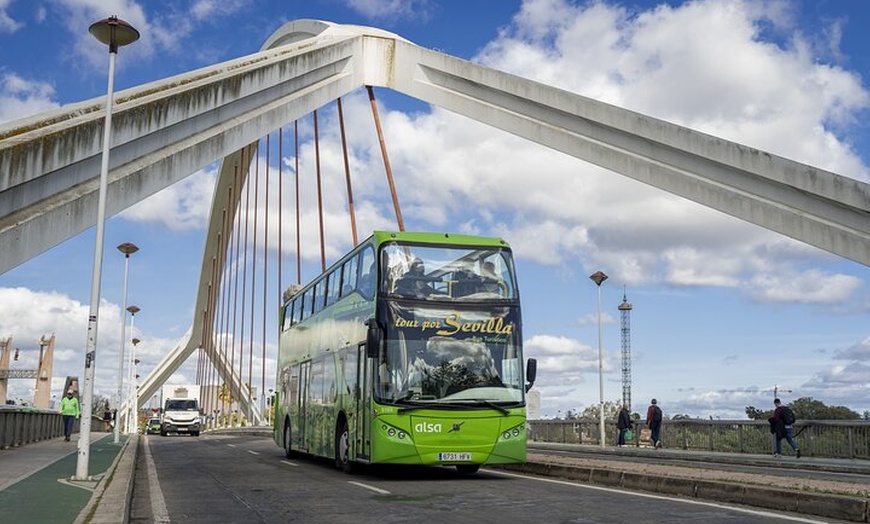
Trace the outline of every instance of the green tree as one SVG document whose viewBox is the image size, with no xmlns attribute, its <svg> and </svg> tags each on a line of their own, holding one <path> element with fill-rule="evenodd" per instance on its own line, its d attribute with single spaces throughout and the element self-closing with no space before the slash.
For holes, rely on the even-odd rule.
<svg viewBox="0 0 870 524">
<path fill-rule="evenodd" d="M 823 402 L 816 400 L 811 397 L 802 397 L 788 404 L 794 412 L 797 419 L 802 420 L 857 420 L 862 417 L 856 412 L 844 406 L 827 406 Z M 772 416 L 773 412 L 773 408 L 766 410 L 762 410 L 753 406 L 747 406 L 745 411 L 749 419 L 756 420 L 766 420 Z"/>
<path fill-rule="evenodd" d="M 613 401 L 604 401 L 604 411 L 605 419 L 614 419 L 617 417 L 622 404 L 622 400 L 617 400 Z M 599 405 L 596 403 L 585 408 L 580 414 L 578 418 L 593 419 L 599 419 Z"/>
</svg>

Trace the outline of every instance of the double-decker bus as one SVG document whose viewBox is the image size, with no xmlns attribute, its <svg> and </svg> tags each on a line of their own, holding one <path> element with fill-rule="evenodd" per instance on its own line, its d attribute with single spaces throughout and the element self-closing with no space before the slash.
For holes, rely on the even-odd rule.
<svg viewBox="0 0 870 524">
<path fill-rule="evenodd" d="M 526 457 L 526 393 L 535 380 L 536 362 L 530 358 L 523 369 L 520 303 L 511 249 L 502 239 L 452 234 L 378 231 L 304 287 L 292 286 L 286 291 L 280 314 L 280 331 L 274 411 L 274 439 L 290 458 L 296 452 L 335 459 L 336 466 L 350 473 L 355 464 L 449 465 L 465 473 L 475 473 L 481 465 L 524 462 Z"/>
</svg>

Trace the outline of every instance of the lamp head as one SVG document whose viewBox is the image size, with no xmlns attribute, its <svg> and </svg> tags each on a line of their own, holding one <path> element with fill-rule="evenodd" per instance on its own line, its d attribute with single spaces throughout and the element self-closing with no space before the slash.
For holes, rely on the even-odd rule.
<svg viewBox="0 0 870 524">
<path fill-rule="evenodd" d="M 117 53 L 118 47 L 124 46 L 132 43 L 139 39 L 140 33 L 133 26 L 113 15 L 105 19 L 95 22 L 89 27 L 89 31 L 98 41 L 109 46 L 110 53 Z"/>
<path fill-rule="evenodd" d="M 116 247 L 118 250 L 127 256 L 131 255 L 139 250 L 138 246 L 130 242 L 125 242 Z"/>
<path fill-rule="evenodd" d="M 597 271 L 588 277 L 599 287 L 603 282 L 609 278 L 606 274 L 601 271 Z"/>
</svg>

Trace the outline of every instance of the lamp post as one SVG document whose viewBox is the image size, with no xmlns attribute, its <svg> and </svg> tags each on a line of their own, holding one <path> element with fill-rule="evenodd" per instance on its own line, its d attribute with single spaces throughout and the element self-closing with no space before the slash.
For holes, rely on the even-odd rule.
<svg viewBox="0 0 870 524">
<path fill-rule="evenodd" d="M 124 360 L 126 341 L 126 332 L 125 334 L 126 322 L 127 292 L 129 260 L 130 255 L 138 251 L 139 248 L 133 243 L 127 242 L 116 246 L 118 250 L 125 255 L 125 261 L 124 278 L 122 298 L 121 343 L 120 347 L 118 373 L 117 407 L 120 407 L 123 397 L 123 381 Z M 120 431 L 117 418 L 116 416 L 114 427 L 114 432 L 113 443 L 118 444 L 120 440 Z"/>
<path fill-rule="evenodd" d="M 603 368 L 602 335 L 601 302 L 601 284 L 609 277 L 601 271 L 597 271 L 588 277 L 597 285 L 597 301 L 598 311 L 597 315 L 598 333 L 598 360 L 599 382 L 599 413 L 600 435 L 600 445 L 603 449 L 605 445 L 604 410 L 604 391 Z"/>
<path fill-rule="evenodd" d="M 129 367 L 128 380 L 129 393 L 127 397 L 127 401 L 128 409 L 125 421 L 127 434 L 132 433 L 132 427 L 131 418 L 134 412 L 134 407 L 132 406 L 133 390 L 133 382 L 135 362 L 135 345 L 139 339 L 133 337 L 132 341 L 134 345 L 131 349 L 131 354 Z M 131 314 L 131 336 L 134 332 L 135 313 L 136 315 L 141 309 L 135 305 L 131 305 L 125 309 Z"/>
<path fill-rule="evenodd" d="M 89 31 L 98 41 L 109 46 L 109 65 L 107 97 L 103 139 L 95 244 L 85 360 L 84 381 L 76 472 L 73 480 L 89 480 L 89 460 L 93 389 L 97 337 L 105 216 L 112 114 L 115 56 L 119 47 L 133 43 L 139 38 L 139 32 L 128 23 L 113 16 L 94 23 L 89 27 Z"/>
</svg>

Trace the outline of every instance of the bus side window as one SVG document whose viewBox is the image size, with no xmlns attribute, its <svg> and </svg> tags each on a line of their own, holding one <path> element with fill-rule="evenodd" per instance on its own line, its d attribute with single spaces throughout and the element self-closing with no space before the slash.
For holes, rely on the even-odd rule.
<svg viewBox="0 0 870 524">
<path fill-rule="evenodd" d="M 293 317 L 292 324 L 294 325 L 301 321 L 301 317 L 303 300 L 303 296 L 299 295 L 293 299 Z"/>
<path fill-rule="evenodd" d="M 325 279 L 321 279 L 315 284 L 314 289 L 314 293 L 313 298 L 314 302 L 313 307 L 313 313 L 315 314 L 319 312 L 323 309 L 324 303 Z"/>
<path fill-rule="evenodd" d="M 360 272 L 360 276 L 358 285 L 361 295 L 366 299 L 371 300 L 374 294 L 377 268 L 373 250 L 370 246 L 360 253 L 360 262 L 359 266 Z"/>
<path fill-rule="evenodd" d="M 328 306 L 336 302 L 340 295 L 341 270 L 337 268 L 330 273 L 327 278 L 326 303 L 325 305 Z"/>
<path fill-rule="evenodd" d="M 309 288 L 302 297 L 302 311 L 300 320 L 303 321 L 308 318 L 311 314 L 311 306 L 313 299 L 314 292 L 313 288 Z"/>
<path fill-rule="evenodd" d="M 358 257 L 353 257 L 345 262 L 345 263 L 342 267 L 342 272 L 343 276 L 342 281 L 342 296 L 347 296 L 356 288 L 357 280 Z"/>
<path fill-rule="evenodd" d="M 293 322 L 292 315 L 292 311 L 293 301 L 292 301 L 285 305 L 283 313 L 283 318 L 282 331 L 285 331 L 291 327 Z"/>
</svg>

